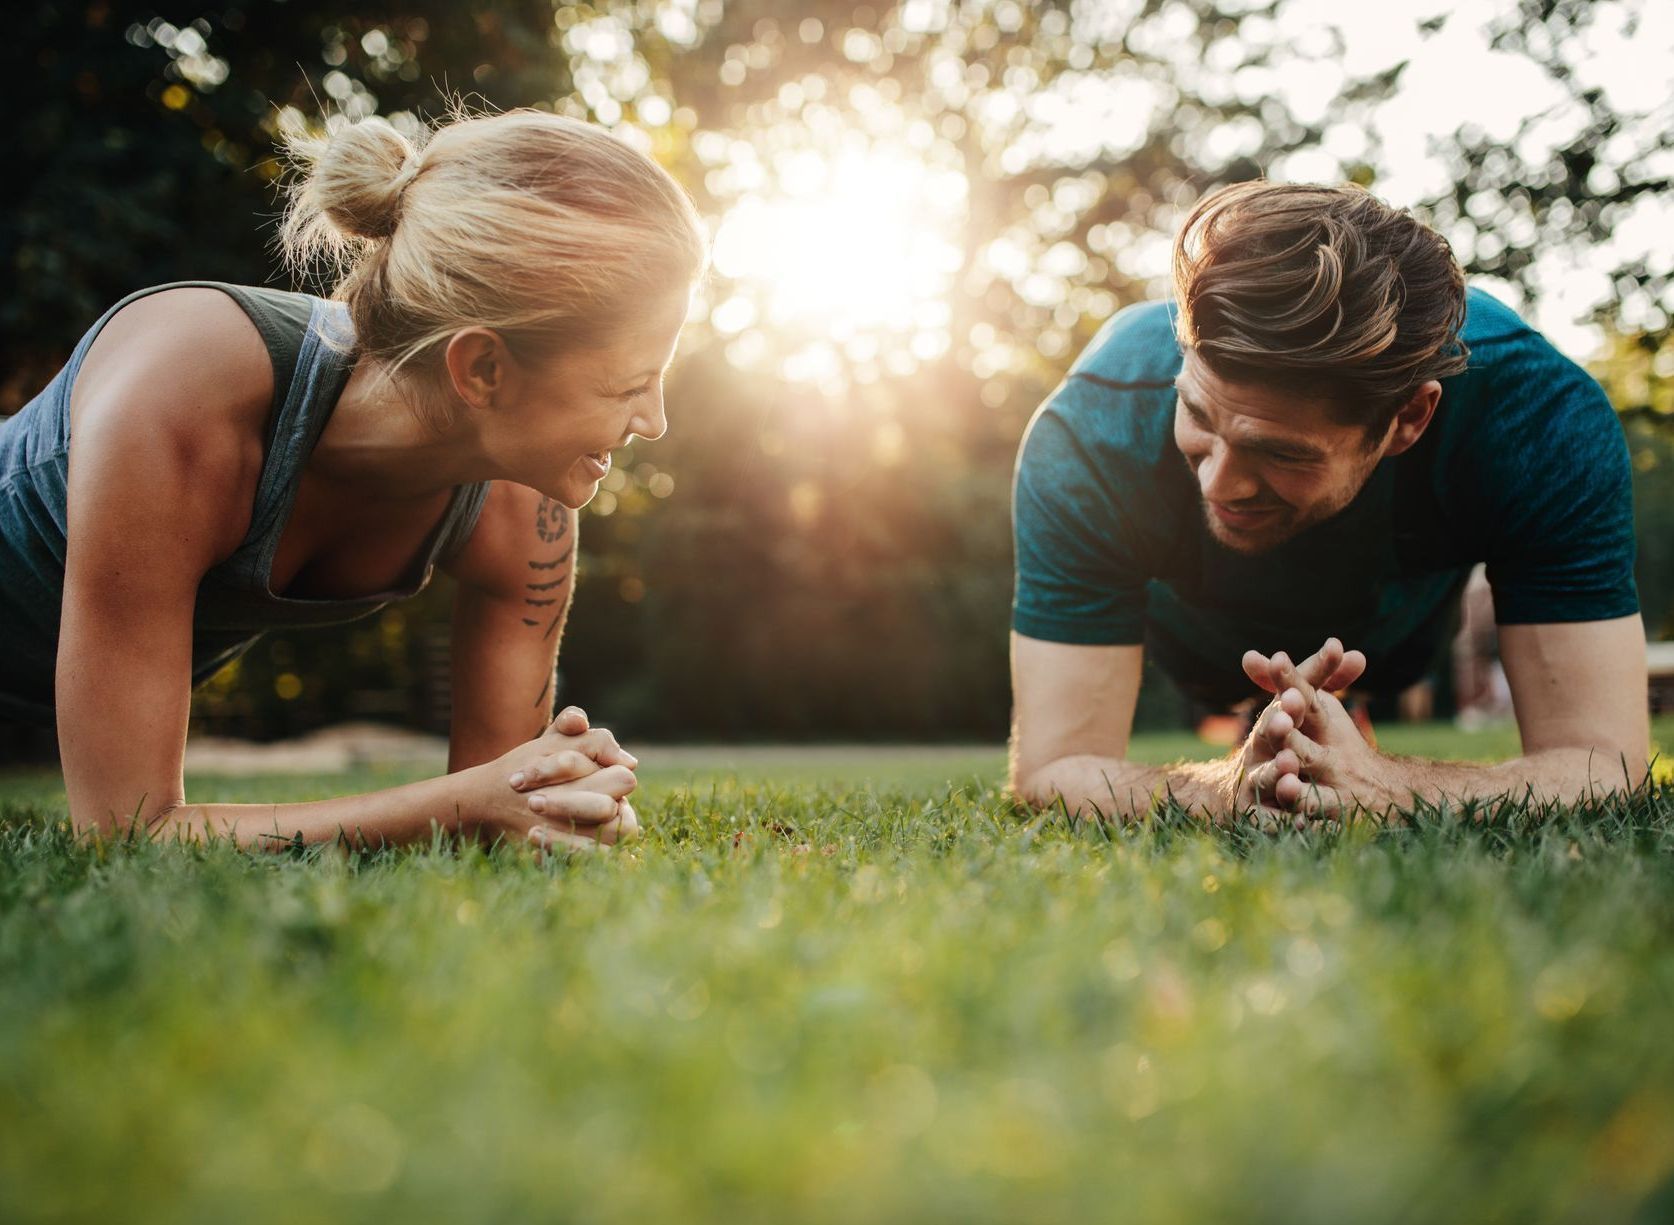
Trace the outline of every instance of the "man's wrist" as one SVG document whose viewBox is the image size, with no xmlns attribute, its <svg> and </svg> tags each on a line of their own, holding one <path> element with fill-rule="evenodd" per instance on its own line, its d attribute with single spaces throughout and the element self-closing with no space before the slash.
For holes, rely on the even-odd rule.
<svg viewBox="0 0 1674 1225">
<path fill-rule="evenodd" d="M 1222 821 L 1234 812 L 1241 763 L 1237 757 L 1205 762 L 1182 763 L 1163 769 L 1161 783 L 1153 795 L 1153 811 L 1160 807 L 1160 801 L 1169 801 L 1190 813 L 1200 813 L 1213 822 Z"/>
</svg>

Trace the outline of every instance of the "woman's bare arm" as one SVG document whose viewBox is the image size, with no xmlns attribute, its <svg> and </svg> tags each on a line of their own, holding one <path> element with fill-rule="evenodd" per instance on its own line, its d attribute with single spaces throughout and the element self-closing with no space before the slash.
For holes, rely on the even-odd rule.
<svg viewBox="0 0 1674 1225">
<path fill-rule="evenodd" d="M 272 373 L 265 350 L 238 306 L 212 289 L 154 295 L 118 314 L 94 344 L 74 392 L 69 479 L 66 572 L 56 679 L 59 736 L 71 817 L 78 829 L 112 832 L 133 828 L 231 836 L 248 846 L 335 840 L 341 834 L 368 846 L 428 838 L 433 828 L 459 833 L 526 835 L 541 826 L 595 827 L 614 820 L 618 800 L 632 790 L 632 771 L 618 767 L 569 783 L 543 820 L 507 784 L 518 767 L 571 750 L 606 752 L 607 733 L 589 733 L 589 743 L 551 733 L 471 772 L 364 796 L 288 805 L 196 805 L 186 802 L 183 773 L 192 663 L 193 612 L 198 585 L 209 568 L 234 551 L 247 528 Z M 168 303 L 178 293 L 200 297 Z"/>
<path fill-rule="evenodd" d="M 449 769 L 457 770 L 489 760 L 541 730 L 552 718 L 556 659 L 573 590 L 577 542 L 575 512 L 521 485 L 497 480 L 490 489 L 470 540 L 446 566 L 457 582 L 452 629 L 452 712 Z"/>
</svg>

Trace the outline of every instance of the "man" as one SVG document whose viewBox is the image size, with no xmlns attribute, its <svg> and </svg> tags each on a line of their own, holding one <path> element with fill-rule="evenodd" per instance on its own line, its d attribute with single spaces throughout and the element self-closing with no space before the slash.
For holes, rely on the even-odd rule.
<svg viewBox="0 0 1674 1225">
<path fill-rule="evenodd" d="M 1017 582 L 1013 624 L 1013 788 L 1031 803 L 1126 817 L 1142 815 L 1164 794 L 1218 819 L 1252 809 L 1304 818 L 1512 793 L 1559 801 L 1640 782 L 1648 759 L 1645 648 L 1636 595 L 1630 469 L 1621 427 L 1598 385 L 1505 307 L 1471 290 L 1441 236 L 1359 189 L 1252 183 L 1221 189 L 1197 205 L 1175 245 L 1175 301 L 1130 307 L 1111 319 L 1032 421 L 1020 452 L 1014 494 Z M 1525 756 L 1493 767 L 1426 762 L 1377 754 L 1330 692 L 1361 681 L 1373 691 L 1396 692 L 1421 678 L 1443 645 L 1462 584 L 1475 562 L 1486 562 Z M 1225 707 L 1262 690 L 1275 695 L 1241 751 L 1226 761 L 1148 769 L 1125 760 L 1145 651 L 1195 700 Z"/>
</svg>

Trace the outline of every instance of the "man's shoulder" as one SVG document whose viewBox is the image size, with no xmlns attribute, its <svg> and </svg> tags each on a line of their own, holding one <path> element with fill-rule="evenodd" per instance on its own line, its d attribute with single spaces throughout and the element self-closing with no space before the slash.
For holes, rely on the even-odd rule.
<svg viewBox="0 0 1674 1225">
<path fill-rule="evenodd" d="M 1502 341 L 1521 339 L 1543 339 L 1515 310 L 1480 287 L 1472 286 L 1466 290 L 1466 313 L 1460 336 L 1468 346 L 1492 345 Z"/>
<path fill-rule="evenodd" d="M 1466 370 L 1443 381 L 1444 427 L 1461 436 L 1521 436 L 1534 430 L 1545 434 L 1562 425 L 1614 425 L 1614 417 L 1596 380 L 1509 307 L 1476 287 L 1467 291 L 1467 316 L 1461 335 L 1470 352 Z"/>
<path fill-rule="evenodd" d="M 1180 370 L 1181 356 L 1174 328 L 1174 305 L 1169 301 L 1133 304 L 1117 312 L 1101 328 L 1069 370 L 1069 378 L 1079 378 L 1117 388 L 1141 390 L 1167 389 Z"/>
<path fill-rule="evenodd" d="M 1180 364 L 1169 303 L 1145 303 L 1126 308 L 1110 318 L 1066 373 L 1066 377 L 1038 411 L 1030 433 L 1039 435 L 1043 421 L 1050 419 L 1072 448 L 1101 463 L 1119 462 L 1118 457 L 1147 463 L 1157 460 L 1170 434 L 1174 400 L 1173 381 Z"/>
</svg>

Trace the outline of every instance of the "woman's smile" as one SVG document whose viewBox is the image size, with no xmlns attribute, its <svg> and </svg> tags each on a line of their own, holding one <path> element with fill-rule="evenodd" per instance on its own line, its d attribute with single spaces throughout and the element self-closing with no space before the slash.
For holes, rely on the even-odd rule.
<svg viewBox="0 0 1674 1225">
<path fill-rule="evenodd" d="M 584 454 L 579 461 L 589 479 L 595 481 L 602 480 L 611 467 L 612 452 L 608 449 Z"/>
</svg>

